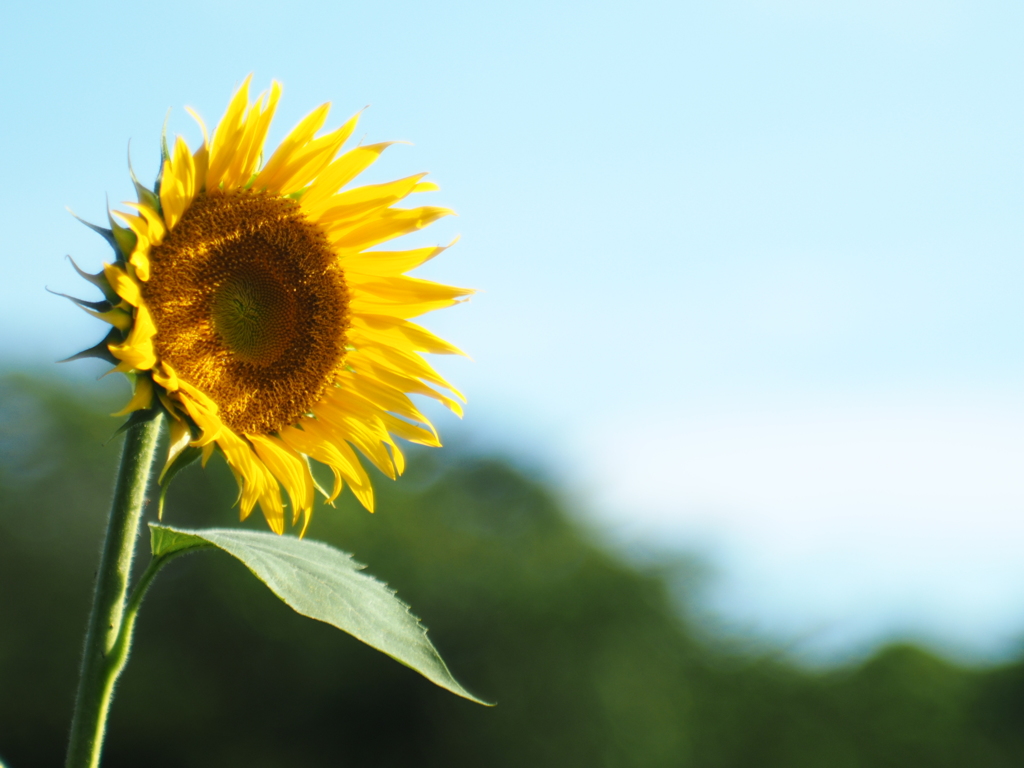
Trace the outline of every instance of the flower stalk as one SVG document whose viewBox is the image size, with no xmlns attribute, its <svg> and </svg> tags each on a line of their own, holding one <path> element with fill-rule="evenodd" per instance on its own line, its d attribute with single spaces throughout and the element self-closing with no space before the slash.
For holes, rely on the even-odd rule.
<svg viewBox="0 0 1024 768">
<path fill-rule="evenodd" d="M 88 622 L 66 764 L 66 768 L 98 768 L 109 708 L 115 683 L 127 660 L 134 620 L 145 589 L 163 562 L 154 561 L 147 571 L 129 605 L 127 599 L 132 562 L 158 437 L 163 418 L 159 412 L 155 417 L 127 429 L 94 591 L 93 602 Z"/>
</svg>

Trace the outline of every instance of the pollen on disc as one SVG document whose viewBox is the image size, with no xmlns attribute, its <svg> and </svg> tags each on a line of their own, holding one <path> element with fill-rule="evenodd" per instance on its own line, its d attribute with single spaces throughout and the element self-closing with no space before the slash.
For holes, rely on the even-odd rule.
<svg viewBox="0 0 1024 768">
<path fill-rule="evenodd" d="M 290 199 L 241 190 L 203 194 L 196 198 L 161 244 L 150 249 L 151 274 L 142 289 L 156 326 L 155 346 L 158 357 L 172 365 L 180 377 L 208 395 L 218 405 L 223 422 L 236 433 L 267 434 L 294 423 L 318 401 L 343 362 L 349 321 L 348 294 L 343 273 L 323 233 L 305 218 L 298 204 Z"/>
</svg>

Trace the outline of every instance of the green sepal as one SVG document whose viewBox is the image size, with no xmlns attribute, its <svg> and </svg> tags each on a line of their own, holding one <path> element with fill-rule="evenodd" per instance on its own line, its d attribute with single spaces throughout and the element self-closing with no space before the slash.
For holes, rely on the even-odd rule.
<svg viewBox="0 0 1024 768">
<path fill-rule="evenodd" d="M 109 210 L 109 202 L 108 204 L 108 218 L 115 241 L 119 250 L 118 261 L 123 265 L 128 261 L 136 246 L 137 242 L 137 237 L 131 229 L 121 226 L 115 222 L 112 215 Z"/>
<path fill-rule="evenodd" d="M 157 177 L 154 184 L 154 191 L 156 196 L 159 197 L 165 163 L 170 158 L 170 154 L 167 141 L 167 128 L 171 110 L 169 109 L 166 115 L 161 134 L 161 147 L 159 167 Z"/>
<path fill-rule="evenodd" d="M 105 300 L 96 302 L 80 299 L 64 293 L 54 291 L 46 287 L 45 290 L 53 295 L 59 296 L 69 300 L 81 307 L 84 307 L 100 313 L 110 312 L 114 305 L 109 301 Z"/>
<path fill-rule="evenodd" d="M 122 333 L 115 328 L 111 328 L 106 337 L 100 342 L 94 346 L 64 359 L 57 361 L 59 363 L 64 363 L 89 358 L 95 358 L 103 360 L 113 365 L 117 365 L 120 361 L 112 355 L 109 349 L 109 345 L 113 343 L 121 343 L 122 339 Z"/>
<path fill-rule="evenodd" d="M 155 407 L 150 409 L 142 409 L 134 411 L 130 414 L 124 423 L 119 426 L 111 436 L 111 440 L 131 428 L 150 421 L 157 417 L 162 413 L 162 408 Z"/>
<path fill-rule="evenodd" d="M 113 230 L 101 227 L 85 220 L 80 217 L 68 208 L 69 213 L 80 222 L 103 237 L 115 252 L 115 257 L 119 253 L 118 248 L 118 244 L 114 236 Z M 91 277 L 79 270 L 78 270 L 81 275 L 91 280 Z"/>
<path fill-rule="evenodd" d="M 128 166 L 131 178 L 137 194 L 138 202 L 147 206 L 159 213 L 161 212 L 160 202 L 158 194 L 148 188 L 139 182 L 134 172 L 131 162 L 129 146 Z"/>
<path fill-rule="evenodd" d="M 315 490 L 321 494 L 325 500 L 329 499 L 331 495 L 316 478 L 317 477 L 313 474 L 311 461 L 308 456 L 303 456 L 309 475 L 312 479 Z M 334 506 L 334 502 L 326 502 L 333 506 Z"/>
<path fill-rule="evenodd" d="M 239 560 L 278 597 L 298 613 L 334 626 L 419 673 L 442 688 L 477 703 L 488 704 L 471 694 L 456 681 L 428 637 L 426 629 L 387 585 L 362 572 L 364 566 L 354 561 L 350 555 L 320 542 L 272 533 L 234 529 L 179 530 L 150 523 L 153 556 L 159 558 L 190 550 L 214 546 Z"/>
<path fill-rule="evenodd" d="M 158 481 L 160 487 L 158 503 L 158 519 L 162 520 L 164 506 L 167 493 L 174 478 L 179 472 L 199 459 L 202 454 L 202 449 L 196 446 L 188 445 L 181 451 L 175 457 L 162 471 Z"/>
<path fill-rule="evenodd" d="M 79 267 L 69 254 L 67 257 L 72 264 L 78 275 L 94 285 L 101 291 L 106 299 L 112 304 L 119 303 L 121 299 L 113 289 L 103 272 L 95 274 L 86 272 Z M 119 255 L 118 247 L 114 238 L 112 230 L 103 229 L 83 221 L 86 225 L 95 230 L 100 232 L 109 234 L 108 242 L 110 243 L 115 253 L 115 256 Z"/>
</svg>

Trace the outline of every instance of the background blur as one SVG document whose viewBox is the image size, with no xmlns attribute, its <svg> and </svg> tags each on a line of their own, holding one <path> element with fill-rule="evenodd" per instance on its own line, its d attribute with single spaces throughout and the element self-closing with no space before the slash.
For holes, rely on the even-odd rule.
<svg viewBox="0 0 1024 768">
<path fill-rule="evenodd" d="M 63 254 L 95 271 L 106 246 L 63 210 L 103 223 L 106 203 L 132 198 L 125 152 L 145 182 L 156 173 L 160 124 L 200 140 L 184 105 L 216 123 L 234 87 L 251 71 L 257 92 L 276 77 L 286 86 L 270 144 L 317 103 L 333 101 L 332 127 L 366 105 L 360 140 L 412 139 L 388 151 L 367 182 L 428 170 L 443 189 L 434 200 L 460 211 L 409 245 L 462 240 L 420 275 L 483 289 L 469 304 L 427 317 L 426 324 L 473 354 L 438 366 L 470 396 L 466 422 L 435 413 L 447 447 L 428 460 L 444 494 L 484 494 L 439 521 L 417 510 L 430 484 L 398 483 L 393 509 L 374 516 L 318 514 L 309 533 L 359 555 L 409 599 L 434 632 L 464 681 L 485 697 L 559 709 L 553 669 L 593 687 L 585 699 L 604 714 L 579 713 L 581 742 L 597 750 L 633 717 L 648 721 L 658 709 L 614 710 L 625 702 L 675 700 L 681 713 L 659 755 L 693 754 L 700 765 L 745 764 L 705 756 L 691 734 L 721 732 L 784 699 L 815 721 L 860 722 L 875 685 L 940 686 L 900 710 L 928 732 L 925 703 L 952 700 L 943 716 L 966 718 L 978 701 L 1010 718 L 1012 699 L 985 699 L 977 685 L 1017 658 L 1024 633 L 1024 304 L 1022 130 L 1024 126 L 1024 6 L 1005 0 L 722 0 L 718 2 L 523 2 L 511 4 L 457 2 L 365 4 L 243 2 L 17 5 L 0 24 L 0 140 L 0 367 L 52 376 L 52 363 L 97 341 L 101 325 L 41 288 L 87 295 Z M 32 384 L 7 409 L 1 497 L 2 536 L 4 585 L 65 591 L 69 607 L 84 599 L 115 443 L 100 450 L 106 427 L 94 426 L 81 450 L 103 465 L 93 496 L 60 489 L 79 458 L 50 411 L 64 399 L 34 400 Z M 243 613 L 261 599 L 254 586 L 237 599 L 211 564 L 181 565 L 193 589 L 163 593 L 210 634 L 173 639 L 155 608 L 123 687 L 156 695 L 142 655 L 179 658 L 181 687 L 210 647 L 251 676 L 238 648 L 253 649 L 268 670 L 313 659 Z M 326 709 L 315 693 L 224 677 L 219 688 L 196 670 L 161 710 L 116 705 L 194 739 L 229 707 L 209 704 L 226 691 L 252 734 L 286 721 L 293 738 Z M 461 702 L 416 707 L 392 700 L 375 666 L 361 687 L 347 665 L 308 684 L 357 703 L 378 696 L 390 722 L 412 722 L 428 740 L 442 721 L 469 740 L 517 716 L 451 715 Z M 599 581 L 564 592 L 542 584 L 559 572 L 499 521 L 522 506 L 526 529 L 542 518 L 624 580 L 606 599 Z M 508 632 L 507 653 L 526 653 L 512 630 L 481 620 L 508 621 L 514 603 L 551 636 L 535 689 L 510 694 L 488 675 L 528 676 L 498 662 L 494 633 Z M 471 564 L 436 552 L 447 527 L 516 550 L 535 593 L 503 572 L 459 572 Z M 66 417 L 127 391 L 122 381 L 91 382 L 102 369 L 78 362 L 61 371 L 85 397 Z M 195 491 L 176 519 L 229 524 L 231 496 Z M 42 573 L 61 543 L 82 548 L 61 585 L 9 574 Z M 608 631 L 665 620 L 648 640 L 594 641 L 593 620 Z M 21 448 L 37 414 L 49 414 L 35 454 Z M 40 708 L 65 728 L 59 685 Z M 34 626 L 27 648 L 42 649 L 55 628 Z M 334 664 L 371 664 L 349 643 Z M 63 668 L 53 665 L 54 685 L 73 678 L 74 647 Z M 680 665 L 678 677 L 633 670 L 638 665 Z M 77 643 L 84 602 L 61 631 Z M 703 685 L 730 692 L 714 715 Z M 52 496 L 49 507 L 27 495 L 38 481 Z M 0 694 L 10 685 L 11 656 L 2 656 Z M 443 578 L 481 586 L 472 600 Z M 912 642 L 921 650 L 879 651 L 890 642 Z M 245 623 L 247 630 L 220 628 L 209 616 Z M 68 540 L 69 515 L 82 526 L 82 539 Z M 722 683 L 720 663 L 743 674 Z M 554 733 L 559 719 L 532 711 Z M 820 733 L 798 717 L 795 733 Z M 654 603 L 647 619 L 629 612 Z"/>
<path fill-rule="evenodd" d="M 865 660 L 815 671 L 790 661 L 779 649 L 710 630 L 695 601 L 706 575 L 692 558 L 651 560 L 642 568 L 608 552 L 593 529 L 572 519 L 573 507 L 530 473 L 470 451 L 417 450 L 402 482 L 392 484 L 376 474 L 380 508 L 371 517 L 348 494 L 337 509 L 316 509 L 311 535 L 349 550 L 412 605 L 454 673 L 471 691 L 498 704 L 491 709 L 460 699 L 332 627 L 296 615 L 227 554 L 199 552 L 172 563 L 153 585 L 139 619 L 134 649 L 114 702 L 104 759 L 105 768 L 334 768 L 338 766 L 510 767 L 763 768 L 1013 768 L 1024 763 L 1024 662 L 968 668 L 907 644 L 887 646 Z M 117 451 L 109 441 L 113 398 L 101 402 L 30 378 L 0 379 L 0 710 L 0 748 L 9 768 L 40 768 L 62 764 L 84 625 Z M 182 526 L 235 526 L 236 487 L 224 463 L 216 458 L 204 473 L 194 466 L 182 472 L 171 491 L 164 520 Z M 245 525 L 264 529 L 257 513 Z M 139 571 L 148 558 L 140 541 Z"/>
</svg>

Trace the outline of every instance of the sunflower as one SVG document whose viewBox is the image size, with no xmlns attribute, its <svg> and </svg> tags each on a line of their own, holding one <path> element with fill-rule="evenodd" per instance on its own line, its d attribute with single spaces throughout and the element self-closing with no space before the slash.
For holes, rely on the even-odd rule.
<svg viewBox="0 0 1024 768">
<path fill-rule="evenodd" d="M 164 142 L 161 172 L 153 191 L 135 182 L 139 200 L 102 231 L 114 247 L 116 261 L 88 278 L 105 292 L 106 302 L 80 302 L 113 327 L 101 344 L 85 353 L 106 358 L 134 381 L 134 394 L 119 415 L 168 414 L 170 446 L 160 481 L 200 454 L 204 465 L 218 448 L 238 481 L 241 519 L 245 519 L 258 503 L 272 531 L 284 532 L 283 486 L 290 503 L 292 525 L 308 526 L 316 489 L 332 503 L 346 484 L 366 509 L 373 510 L 373 489 L 357 452 L 392 479 L 403 472 L 404 458 L 395 438 L 430 446 L 440 446 L 436 431 L 409 396 L 416 393 L 437 400 L 461 417 L 461 396 L 419 353 L 461 353 L 409 319 L 457 303 L 472 292 L 404 275 L 445 250 L 440 246 L 396 251 L 373 248 L 453 213 L 442 207 L 395 208 L 406 196 L 438 189 L 419 174 L 387 183 L 344 189 L 393 142 L 341 149 L 357 125 L 358 114 L 335 131 L 318 136 L 331 105 L 323 105 L 305 117 L 263 164 L 263 145 L 282 90 L 277 83 L 250 103 L 248 78 L 235 94 L 211 137 L 195 112 L 205 140 L 194 153 L 179 135 L 170 151 Z M 310 470 L 310 458 L 329 467 L 335 479 L 331 491 L 318 487 Z"/>
</svg>

